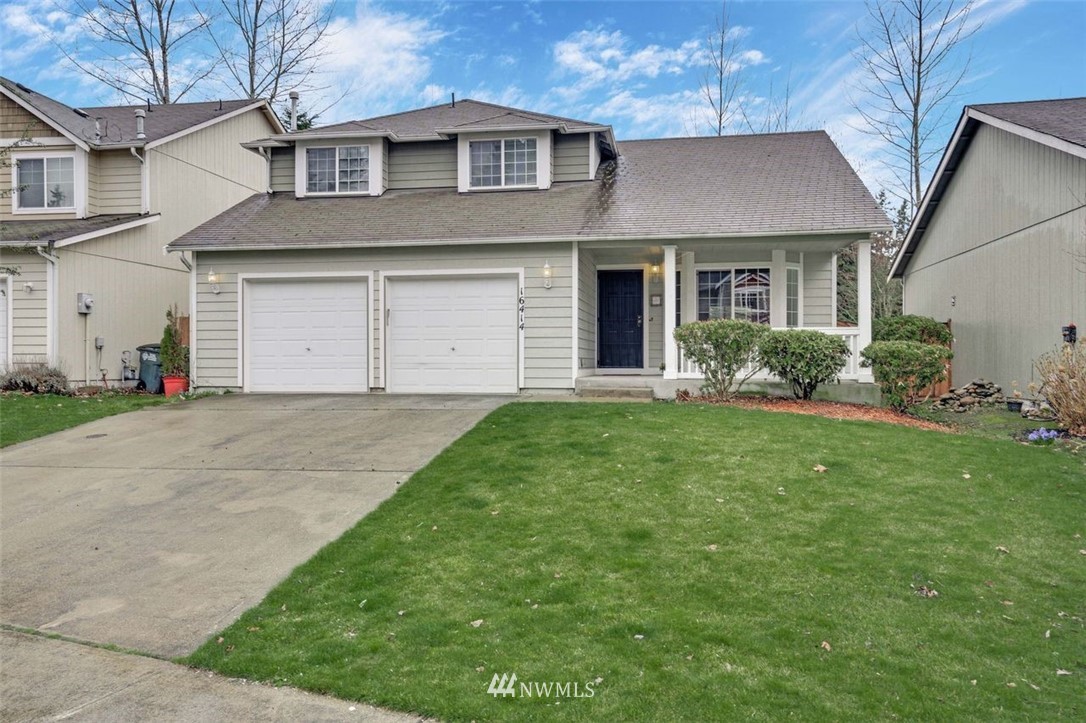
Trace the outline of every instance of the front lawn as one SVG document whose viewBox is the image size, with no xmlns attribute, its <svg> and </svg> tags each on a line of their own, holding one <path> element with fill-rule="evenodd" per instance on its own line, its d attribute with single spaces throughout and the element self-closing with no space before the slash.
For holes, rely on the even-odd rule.
<svg viewBox="0 0 1086 723">
<path fill-rule="evenodd" d="M 228 675 L 289 685 L 453 720 L 541 720 L 918 719 L 1083 719 L 1086 704 L 1086 468 L 1080 458 L 1046 449 L 887 425 L 697 405 L 521 404 L 503 406 L 412 478 L 393 498 L 290 575 L 259 604 L 186 661 Z M 520 683 L 575 682 L 582 697 L 524 697 Z M 486 692 L 495 674 L 517 674 L 517 696 L 495 697 Z"/>
<path fill-rule="evenodd" d="M 92 397 L 79 397 L 52 395 L 26 395 L 19 393 L 2 393 L 0 397 L 0 448 L 59 431 L 104 417 L 163 403 L 166 399 L 160 395 L 114 394 L 105 393 Z"/>
</svg>

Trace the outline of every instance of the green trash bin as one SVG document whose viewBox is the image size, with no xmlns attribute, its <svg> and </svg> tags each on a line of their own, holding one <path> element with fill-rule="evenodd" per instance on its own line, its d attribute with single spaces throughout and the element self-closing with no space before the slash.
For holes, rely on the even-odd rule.
<svg viewBox="0 0 1086 723">
<path fill-rule="evenodd" d="M 162 378 L 160 352 L 160 344 L 148 344 L 137 347 L 140 361 L 139 370 L 139 380 L 137 384 L 137 389 L 145 390 L 151 393 L 160 394 L 164 392 Z"/>
</svg>

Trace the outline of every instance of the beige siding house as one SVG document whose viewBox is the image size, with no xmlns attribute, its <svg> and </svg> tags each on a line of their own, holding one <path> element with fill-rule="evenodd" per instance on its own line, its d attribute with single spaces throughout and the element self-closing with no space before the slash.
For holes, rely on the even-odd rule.
<svg viewBox="0 0 1086 723">
<path fill-rule="evenodd" d="M 245 146 L 267 161 L 268 192 L 256 194 L 170 243 L 171 250 L 192 255 L 194 381 L 198 387 L 254 392 L 518 393 L 527 390 L 568 391 L 598 385 L 637 385 L 663 395 L 700 385 L 701 374 L 677 349 L 672 332 L 680 322 L 723 317 L 745 318 L 777 327 L 806 327 L 845 337 L 854 353 L 840 376 L 854 385 L 869 381 L 856 357 L 870 337 L 870 304 L 863 306 L 859 327 L 836 328 L 832 266 L 837 250 L 859 241 L 862 285 L 869 283 L 869 236 L 889 226 L 887 220 L 827 135 L 821 132 L 617 142 L 608 126 L 468 100 L 376 118 L 251 139 Z"/>
<path fill-rule="evenodd" d="M 1023 390 L 1035 375 L 1033 360 L 1062 343 L 1062 327 L 1086 320 L 1086 98 L 967 106 L 893 267 L 892 276 L 904 279 L 905 311 L 950 321 L 954 337 L 954 378 L 961 383 L 981 376 L 1008 388 L 1015 380 Z"/>
<path fill-rule="evenodd" d="M 137 367 L 136 346 L 160 340 L 167 307 L 189 308 L 190 280 L 187 257 L 163 252 L 167 243 L 255 193 L 267 189 L 267 163 L 238 144 L 255 137 L 283 130 L 263 100 L 73 109 L 6 79 L 0 79 L 0 140 L 13 162 L 0 176 L 0 267 L 17 272 L 0 275 L 0 366 L 42 359 L 62 367 L 73 383 L 123 380 L 122 353 Z M 80 294 L 90 294 L 95 301 L 89 313 L 80 313 L 77 303 Z"/>
</svg>

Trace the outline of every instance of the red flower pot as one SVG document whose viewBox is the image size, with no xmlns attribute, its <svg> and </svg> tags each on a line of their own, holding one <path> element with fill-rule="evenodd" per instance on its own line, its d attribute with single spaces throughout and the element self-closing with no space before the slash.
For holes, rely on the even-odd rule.
<svg viewBox="0 0 1086 723">
<path fill-rule="evenodd" d="M 187 377 L 181 376 L 164 375 L 163 381 L 165 396 L 169 397 L 177 395 L 188 390 L 189 386 Z"/>
</svg>

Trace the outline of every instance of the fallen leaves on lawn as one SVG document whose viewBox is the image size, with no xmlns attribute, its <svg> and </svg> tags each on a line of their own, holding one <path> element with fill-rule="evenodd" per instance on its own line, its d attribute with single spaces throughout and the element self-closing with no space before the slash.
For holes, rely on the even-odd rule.
<svg viewBox="0 0 1086 723">
<path fill-rule="evenodd" d="M 828 641 L 824 640 L 820 643 L 820 648 L 828 652 L 832 652 L 832 647 Z"/>
<path fill-rule="evenodd" d="M 1067 670 L 1061 669 L 1057 669 L 1056 674 L 1058 676 L 1068 676 L 1072 675 L 1072 672 Z"/>
<path fill-rule="evenodd" d="M 634 639 L 639 641 L 644 639 L 644 635 L 640 634 L 635 634 L 633 637 Z"/>
<path fill-rule="evenodd" d="M 996 546 L 995 550 L 1003 554 L 1009 554 L 1009 550 L 1006 546 L 998 545 L 1000 546 Z"/>
<path fill-rule="evenodd" d="M 820 464 L 818 464 L 813 467 L 813 471 L 817 472 L 818 473 L 825 473 L 828 469 L 828 468 Z"/>
<path fill-rule="evenodd" d="M 782 487 L 778 487 L 777 492 L 777 494 L 781 496 L 785 496 L 786 492 L 784 488 Z"/>
<path fill-rule="evenodd" d="M 705 548 L 709 551 L 714 552 L 718 550 L 718 545 L 716 544 L 710 544 Z"/>
<path fill-rule="evenodd" d="M 971 475 L 968 473 L 963 473 L 962 478 L 967 480 L 970 479 L 971 479 Z"/>
<path fill-rule="evenodd" d="M 916 589 L 916 593 L 921 597 L 930 598 L 936 597 L 940 594 L 935 589 L 927 587 L 926 585 L 921 585 Z"/>
<path fill-rule="evenodd" d="M 476 672 L 480 672 L 481 673 L 485 671 L 485 666 L 479 666 L 475 668 Z"/>
<path fill-rule="evenodd" d="M 469 624 L 474 628 L 478 628 L 484 624 L 484 620 L 483 619 L 480 619 L 472 621 Z"/>
</svg>

